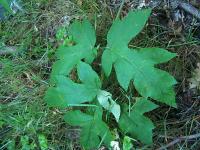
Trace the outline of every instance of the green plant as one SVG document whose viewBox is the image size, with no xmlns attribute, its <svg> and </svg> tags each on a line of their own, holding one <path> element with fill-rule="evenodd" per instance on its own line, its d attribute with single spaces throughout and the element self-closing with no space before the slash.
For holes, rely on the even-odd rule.
<svg viewBox="0 0 200 150">
<path fill-rule="evenodd" d="M 12 13 L 12 11 L 10 7 L 10 2 L 12 1 L 8 0 L 0 0 L 0 4 L 10 13 Z"/>
<path fill-rule="evenodd" d="M 39 138 L 39 142 L 41 149 L 42 150 L 47 150 L 48 148 L 48 143 L 46 138 L 45 135 L 41 134 L 37 137 Z"/>
<path fill-rule="evenodd" d="M 125 136 L 123 140 L 123 150 L 131 150 L 132 146 L 133 146 L 131 142 L 131 138 L 130 138 L 127 136 Z"/>
<path fill-rule="evenodd" d="M 24 150 L 30 150 L 35 148 L 36 147 L 34 143 L 31 143 L 30 145 L 29 141 L 29 137 L 27 136 L 21 136 L 20 143 L 21 141 L 22 147 L 21 149 Z"/>
<path fill-rule="evenodd" d="M 61 45 L 57 50 L 56 55 L 58 59 L 53 66 L 50 80 L 51 82 L 51 87 L 46 91 L 45 99 L 50 107 L 61 107 L 59 108 L 73 107 L 74 109 L 66 112 L 64 119 L 67 123 L 73 126 L 78 126 L 82 127 L 80 141 L 81 145 L 86 149 L 91 149 L 99 147 L 103 144 L 107 145 L 109 147 L 111 141 L 115 140 L 112 130 L 111 123 L 115 124 L 115 128 L 119 127 L 117 132 L 121 132 L 123 136 L 129 135 L 133 138 L 140 140 L 144 144 L 152 144 L 152 129 L 154 129 L 154 125 L 150 119 L 144 116 L 144 113 L 151 111 L 159 107 L 150 100 L 153 99 L 171 106 L 176 107 L 175 97 L 175 93 L 173 89 L 173 85 L 176 84 L 176 80 L 168 73 L 154 67 L 156 65 L 168 61 L 177 55 L 160 48 L 148 48 L 130 49 L 128 46 L 129 42 L 142 30 L 152 10 L 147 9 L 145 10 L 132 11 L 123 20 L 116 19 L 110 29 L 107 36 L 107 45 L 102 56 L 102 65 L 103 71 L 108 78 L 111 73 L 112 67 L 114 67 L 117 77 L 118 82 L 126 93 L 130 87 L 132 87 L 131 81 L 133 81 L 134 88 L 138 91 L 134 94 L 139 96 L 131 97 L 128 103 L 123 102 L 123 100 L 113 100 L 111 93 L 102 89 L 103 78 L 100 78 L 90 65 L 93 61 L 97 54 L 97 48 L 94 47 L 96 42 L 95 32 L 92 26 L 86 19 L 81 22 L 76 21 L 68 28 L 68 34 L 71 40 L 67 45 Z"/>
</svg>

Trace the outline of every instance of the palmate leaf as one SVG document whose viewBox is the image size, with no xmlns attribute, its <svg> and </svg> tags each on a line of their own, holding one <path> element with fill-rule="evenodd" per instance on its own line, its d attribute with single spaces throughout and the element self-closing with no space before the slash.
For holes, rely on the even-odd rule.
<svg viewBox="0 0 200 150">
<path fill-rule="evenodd" d="M 142 96 L 146 98 L 150 97 L 158 101 L 168 104 L 168 105 L 176 107 L 175 94 L 173 89 L 173 85 L 177 83 L 171 75 L 164 71 L 158 69 L 154 67 L 157 64 L 165 62 L 171 59 L 177 55 L 167 51 L 163 49 L 157 48 L 152 48 L 130 49 L 128 48 L 128 44 L 132 38 L 133 38 L 141 31 L 145 24 L 151 12 L 148 8 L 145 10 L 139 10 L 131 12 L 122 20 L 116 20 L 111 27 L 107 36 L 107 46 L 103 54 L 102 59 L 102 66 L 105 73 L 108 77 L 110 74 L 114 64 L 115 71 L 120 85 L 127 91 L 129 84 L 132 79 L 135 87 L 140 94 Z"/>
<path fill-rule="evenodd" d="M 94 58 L 95 58 L 96 52 L 94 47 L 96 40 L 95 30 L 94 29 L 91 24 L 86 20 L 84 20 L 81 22 L 76 21 L 70 25 L 68 33 L 70 37 L 71 35 L 73 39 L 73 41 L 75 44 L 71 46 L 63 46 L 65 45 L 60 46 L 57 50 L 56 55 L 58 59 L 54 64 L 52 70 L 51 77 L 51 81 L 55 81 L 56 76 L 64 75 L 65 76 L 69 75 L 70 71 L 80 62 L 80 60 L 84 59 L 88 62 L 91 63 Z"/>
<path fill-rule="evenodd" d="M 157 108 L 157 105 L 156 105 L 150 101 L 149 101 L 144 98 L 138 98 L 132 109 L 129 111 L 127 107 L 124 107 L 123 111 L 120 118 L 119 123 L 120 128 L 125 134 L 127 133 L 131 134 L 133 138 L 139 139 L 141 141 L 146 144 L 152 144 L 152 129 L 154 129 L 154 126 L 151 120 L 144 116 L 142 115 L 146 112 L 148 112 Z"/>
<path fill-rule="evenodd" d="M 50 87 L 47 91 L 45 96 L 45 100 L 46 100 L 49 106 L 60 107 L 65 107 L 91 101 L 96 97 L 100 90 L 101 86 L 101 82 L 97 74 L 92 69 L 89 65 L 85 63 L 80 61 L 77 67 L 78 74 L 79 78 L 82 82 L 82 84 L 79 84 L 74 82 L 68 78 L 64 76 L 56 76 L 55 79 L 56 83 L 56 87 Z"/>
<path fill-rule="evenodd" d="M 77 104 L 79 104 L 92 101 L 97 97 L 98 100 L 100 105 L 113 114 L 117 121 L 119 120 L 120 112 L 120 106 L 116 102 L 112 100 L 112 96 L 109 92 L 102 90 L 101 89 L 101 82 L 97 74 L 91 67 L 91 66 L 81 61 L 80 61 L 77 66 L 77 70 L 78 76 L 80 80 L 82 83 L 81 84 L 77 83 L 74 82 L 65 76 L 57 76 L 55 77 L 56 85 L 55 87 L 50 87 L 47 91 L 45 97 L 46 102 L 47 102 L 50 107 L 59 107 L 63 108 L 69 106 L 77 106 Z"/>
<path fill-rule="evenodd" d="M 102 143 L 106 144 L 108 147 L 110 144 L 110 143 L 113 139 L 113 137 L 110 131 L 108 126 L 102 121 L 102 110 L 101 108 L 97 108 L 94 113 L 94 115 L 90 115 L 83 113 L 82 112 L 78 110 L 72 111 L 67 112 L 64 117 L 64 120 L 70 125 L 74 126 L 78 126 L 82 127 L 80 141 L 82 146 L 87 150 L 96 149 Z"/>
</svg>

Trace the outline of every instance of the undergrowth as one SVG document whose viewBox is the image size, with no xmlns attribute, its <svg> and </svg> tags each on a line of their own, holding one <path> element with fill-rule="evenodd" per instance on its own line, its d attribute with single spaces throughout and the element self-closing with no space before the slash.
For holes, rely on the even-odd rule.
<svg viewBox="0 0 200 150">
<path fill-rule="evenodd" d="M 112 9 L 106 1 L 95 1 L 87 0 L 82 3 L 78 0 L 68 1 L 60 0 L 56 1 L 52 0 L 23 0 L 23 7 L 26 12 L 22 13 L 20 12 L 4 21 L 0 23 L 0 36 L 1 48 L 7 46 L 13 46 L 17 50 L 15 54 L 0 56 L 0 149 L 44 148 L 48 145 L 48 149 L 80 149 L 79 141 L 80 133 L 80 128 L 67 125 L 63 120 L 63 116 L 66 109 L 62 110 L 56 109 L 49 109 L 43 99 L 46 90 L 48 86 L 48 81 L 52 63 L 55 59 L 54 53 L 56 48 L 61 43 L 57 43 L 55 34 L 57 29 L 61 26 L 66 27 L 75 19 L 81 19 L 87 16 L 93 24 L 97 34 L 97 41 L 101 46 L 99 50 L 98 56 L 101 55 L 102 51 L 102 45 L 106 44 L 106 35 L 117 11 Z M 198 101 L 194 98 L 188 100 L 185 95 L 183 97 L 181 91 L 187 88 L 187 80 L 191 75 L 191 71 L 196 67 L 196 63 L 199 59 L 199 40 L 194 38 L 192 32 L 185 38 L 175 35 L 172 30 L 162 26 L 150 18 L 148 26 L 129 44 L 130 48 L 145 47 L 163 47 L 179 55 L 169 63 L 157 66 L 169 72 L 181 83 L 176 86 L 178 110 L 161 105 L 161 109 L 157 109 L 149 114 L 146 115 L 152 119 L 156 127 L 153 138 L 154 142 L 152 146 L 145 146 L 139 142 L 133 141 L 135 147 L 142 149 L 155 149 L 165 145 L 177 137 L 184 135 L 191 135 L 199 132 L 199 126 Z M 117 78 L 114 74 L 107 79 L 103 76 L 100 78 L 107 81 L 102 86 L 112 93 L 114 98 L 119 99 L 126 103 L 130 96 L 121 88 L 119 88 L 117 82 L 110 82 Z M 199 140 L 195 139 L 192 141 L 185 140 L 173 146 L 174 149 L 199 149 Z M 94 70 L 100 74 L 99 56 L 93 65 Z M 124 142 L 131 140 L 127 137 L 125 137 Z M 114 121 L 111 128 L 115 126 Z M 128 99 L 121 99 L 124 97 Z"/>
<path fill-rule="evenodd" d="M 153 110 L 158 107 L 153 102 L 149 101 L 149 97 L 153 99 L 171 106 L 176 107 L 175 93 L 172 86 L 177 83 L 174 78 L 167 73 L 153 67 L 157 64 L 165 62 L 176 56 L 176 55 L 160 48 L 149 48 L 129 49 L 127 44 L 142 30 L 149 16 L 151 11 L 147 9 L 148 10 L 143 10 L 130 12 L 126 17 L 121 20 L 117 18 L 113 23 L 107 35 L 107 46 L 103 53 L 101 62 L 104 74 L 108 77 L 111 75 L 112 68 L 114 68 L 120 86 L 126 91 L 128 90 L 131 81 L 132 81 L 135 89 L 139 93 L 134 95 L 132 90 L 131 93 L 129 102 L 123 103 L 116 99 L 113 101 L 112 94 L 102 89 L 102 81 L 94 71 L 90 65 L 96 57 L 98 48 L 94 47 L 96 42 L 95 31 L 89 22 L 84 19 L 82 23 L 78 22 L 74 22 L 69 28 L 67 32 L 68 37 L 67 42 L 59 47 L 56 53 L 58 59 L 53 66 L 51 77 L 51 81 L 53 86 L 49 88 L 46 94 L 45 99 L 50 107 L 58 107 L 65 108 L 73 106 L 76 107 L 88 107 L 84 112 L 76 109 L 73 111 L 66 112 L 64 119 L 69 124 L 75 126 L 81 126 L 82 130 L 81 131 L 80 142 L 85 149 L 98 149 L 102 144 L 106 144 L 108 148 L 112 142 L 116 139 L 109 128 L 112 118 L 109 113 L 113 115 L 119 127 L 114 126 L 118 134 L 121 132 L 125 135 L 131 135 L 131 138 L 137 139 L 146 144 L 152 144 L 152 129 L 154 129 L 153 123 L 147 118 L 143 116 L 144 113 Z M 70 79 L 71 71 L 75 68 L 77 68 L 77 76 L 81 83 L 77 83 Z M 108 111 L 106 119 L 103 118 L 103 108 Z"/>
</svg>

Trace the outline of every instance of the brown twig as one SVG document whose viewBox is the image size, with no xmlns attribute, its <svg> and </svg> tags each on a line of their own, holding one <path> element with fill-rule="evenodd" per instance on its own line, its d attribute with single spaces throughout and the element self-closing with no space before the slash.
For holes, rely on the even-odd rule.
<svg viewBox="0 0 200 150">
<path fill-rule="evenodd" d="M 197 134 L 186 136 L 179 137 L 174 140 L 166 145 L 159 148 L 156 150 L 165 150 L 165 149 L 174 145 L 177 143 L 178 143 L 184 140 L 189 140 L 193 139 L 200 138 L 200 133 L 197 133 Z"/>
</svg>

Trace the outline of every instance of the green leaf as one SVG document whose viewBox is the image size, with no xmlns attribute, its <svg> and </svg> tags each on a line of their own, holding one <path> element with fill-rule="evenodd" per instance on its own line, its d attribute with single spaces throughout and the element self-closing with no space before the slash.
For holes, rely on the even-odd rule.
<svg viewBox="0 0 200 150">
<path fill-rule="evenodd" d="M 8 0 L 0 0 L 0 4 L 9 12 L 12 13 L 12 11 L 10 7 L 10 1 Z"/>
<path fill-rule="evenodd" d="M 55 79 L 56 83 L 56 87 L 50 87 L 47 91 L 45 97 L 45 99 L 49 106 L 60 107 L 65 107 L 70 106 L 75 104 L 79 104 L 92 101 L 97 95 L 98 94 L 101 87 L 101 82 L 97 74 L 92 69 L 89 65 L 83 62 L 79 62 L 79 63 L 77 67 L 79 78 L 82 82 L 82 84 L 79 84 L 74 82 L 68 78 L 64 76 L 56 76 Z"/>
<path fill-rule="evenodd" d="M 101 90 L 97 96 L 97 98 L 101 106 L 112 113 L 114 116 L 117 122 L 119 121 L 120 114 L 121 112 L 120 107 L 121 106 L 117 104 L 112 98 L 112 94 L 106 91 L 102 90 Z"/>
<path fill-rule="evenodd" d="M 154 129 L 154 126 L 151 120 L 144 116 L 142 115 L 146 112 L 148 112 L 153 110 L 158 107 L 156 105 L 150 101 L 147 100 L 143 98 L 138 98 L 132 109 L 129 111 L 127 107 L 124 108 L 119 121 L 119 125 L 121 130 L 126 134 L 128 133 L 132 135 L 132 137 L 138 139 L 142 142 L 146 144 L 152 144 L 152 129 Z"/>
<path fill-rule="evenodd" d="M 46 139 L 45 135 L 41 134 L 40 133 L 38 137 L 39 141 L 38 139 L 40 146 L 41 150 L 47 150 L 48 149 L 48 145 L 47 138 Z"/>
<path fill-rule="evenodd" d="M 147 10 L 139 10 L 131 12 L 122 20 L 115 20 L 108 34 L 107 38 L 108 42 L 105 50 L 102 57 L 102 66 L 105 73 L 108 77 L 110 75 L 112 67 L 114 64 L 115 71 L 120 85 L 126 90 L 128 89 L 131 80 L 133 80 L 136 89 L 142 97 L 146 98 L 150 97 L 158 101 L 168 104 L 168 105 L 176 107 L 175 94 L 173 89 L 173 85 L 176 84 L 176 80 L 168 73 L 159 69 L 155 68 L 155 65 L 165 62 L 171 59 L 177 55 L 160 48 L 152 48 L 130 49 L 128 48 L 128 44 L 132 38 L 136 36 L 140 32 L 144 26 L 151 12 L 148 8 Z"/>
<path fill-rule="evenodd" d="M 81 132 L 81 136 L 80 141 L 82 146 L 87 150 L 87 149 L 89 150 L 98 148 L 102 142 L 109 146 L 111 141 L 113 140 L 113 137 L 110 131 L 109 132 L 109 128 L 102 120 L 102 109 L 98 108 L 95 111 L 93 116 L 83 113 L 82 112 L 78 110 L 72 111 L 67 112 L 64 117 L 64 120 L 70 125 L 75 126 L 79 126 L 82 128 Z"/>
<path fill-rule="evenodd" d="M 97 74 L 91 67 L 91 66 L 83 62 L 80 62 L 77 68 L 78 68 L 78 75 L 80 80 L 85 83 L 89 85 L 87 86 L 91 86 L 92 88 L 95 87 L 99 89 L 101 88 L 101 82 L 98 75 Z"/>
<path fill-rule="evenodd" d="M 122 22 L 120 19 L 115 20 L 113 23 L 111 28 L 108 33 L 107 38 L 108 45 L 107 46 L 111 48 L 115 48 L 123 46 L 127 46 L 127 45 L 130 41 L 133 38 L 141 31 L 146 23 L 146 22 L 150 15 L 151 11 L 150 9 L 145 9 L 147 10 L 138 10 L 129 12 L 127 17 L 124 18 Z"/>
<path fill-rule="evenodd" d="M 75 110 L 77 111 L 70 111 L 66 113 L 64 118 L 67 122 L 69 124 L 73 126 L 83 126 L 88 124 L 89 121 L 90 123 L 93 119 L 93 116 L 83 113 L 79 110 Z"/>
<path fill-rule="evenodd" d="M 114 61 L 115 61 L 115 55 L 112 54 L 112 51 L 106 50 L 103 52 L 102 59 L 102 66 L 106 76 L 109 76 L 112 70 L 112 66 Z"/>
<path fill-rule="evenodd" d="M 58 60 L 54 63 L 51 75 L 51 81 L 54 81 L 56 77 L 61 75 L 68 76 L 71 71 L 80 61 L 80 60 L 84 59 L 90 63 L 92 62 L 96 55 L 96 51 L 94 48 L 94 47 L 96 40 L 95 31 L 91 24 L 86 20 L 85 19 L 82 23 L 77 21 L 76 21 L 69 27 L 69 31 L 68 32 L 69 36 L 72 36 L 74 43 L 75 44 L 71 46 L 67 46 L 63 45 L 58 48 L 56 54 Z"/>
<path fill-rule="evenodd" d="M 57 30 L 56 35 L 56 39 L 59 41 L 63 40 L 66 35 L 67 35 L 67 31 L 65 27 L 61 27 Z"/>
<path fill-rule="evenodd" d="M 130 138 L 127 136 L 125 136 L 123 140 L 123 150 L 131 150 L 131 149 L 133 146 L 131 142 L 131 138 Z"/>
</svg>

